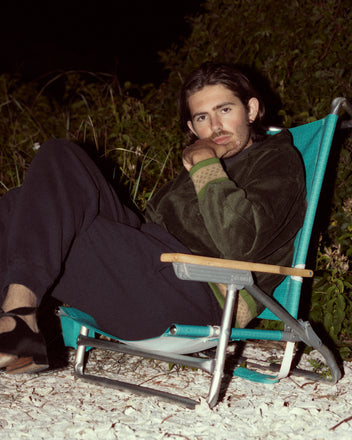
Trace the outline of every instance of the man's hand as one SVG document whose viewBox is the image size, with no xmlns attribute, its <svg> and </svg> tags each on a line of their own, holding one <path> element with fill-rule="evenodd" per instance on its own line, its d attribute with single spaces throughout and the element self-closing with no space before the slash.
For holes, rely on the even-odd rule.
<svg viewBox="0 0 352 440">
<path fill-rule="evenodd" d="M 183 164 L 188 172 L 194 165 L 203 160 L 216 157 L 221 158 L 226 151 L 226 147 L 222 145 L 217 144 L 209 139 L 198 139 L 196 142 L 189 146 L 184 149 L 182 157 Z"/>
</svg>

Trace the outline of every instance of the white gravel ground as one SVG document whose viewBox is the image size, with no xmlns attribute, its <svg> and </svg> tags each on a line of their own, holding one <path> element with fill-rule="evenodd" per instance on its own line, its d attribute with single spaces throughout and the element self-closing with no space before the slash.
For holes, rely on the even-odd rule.
<svg viewBox="0 0 352 440">
<path fill-rule="evenodd" d="M 69 362 L 67 366 L 39 374 L 11 376 L 0 372 L 0 438 L 5 440 L 36 439 L 104 439 L 190 439 L 194 440 L 263 439 L 328 440 L 332 439 L 347 440 L 352 438 L 351 384 L 352 380 L 352 363 L 344 364 L 344 377 L 335 385 L 295 377 L 285 379 L 275 385 L 264 385 L 233 378 L 222 401 L 212 410 L 207 406 L 205 400 L 210 377 L 205 373 L 188 369 L 169 369 L 166 364 L 117 354 L 107 355 L 97 350 L 90 354 L 90 365 L 94 372 L 100 370 L 101 360 L 105 361 L 128 380 L 134 376 L 138 383 L 147 382 L 149 386 L 159 386 L 161 381 L 168 390 L 183 393 L 194 398 L 200 397 L 202 403 L 193 410 L 185 409 L 176 405 L 159 401 L 153 397 L 141 397 L 84 382 L 73 376 L 73 351 L 69 352 Z M 261 358 L 264 352 L 262 348 L 249 347 L 245 349 L 246 356 Z M 308 359 L 319 359 L 318 353 L 313 352 L 308 356 L 304 355 L 299 366 L 312 368 Z M 276 348 L 270 347 L 271 355 L 276 356 Z"/>
</svg>

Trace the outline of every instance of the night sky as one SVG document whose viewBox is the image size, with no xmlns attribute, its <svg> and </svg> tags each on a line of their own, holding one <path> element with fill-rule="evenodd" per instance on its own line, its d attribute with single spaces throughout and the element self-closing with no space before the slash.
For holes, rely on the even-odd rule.
<svg viewBox="0 0 352 440">
<path fill-rule="evenodd" d="M 189 30 L 189 26 L 185 23 L 184 16 L 201 11 L 201 0 L 154 1 L 120 0 L 76 0 L 44 1 L 2 0 L 1 5 L 2 17 L 0 29 L 1 46 L 0 73 L 19 73 L 26 78 L 37 78 L 53 71 L 66 70 L 85 70 L 116 73 L 121 83 L 127 80 L 140 83 L 152 82 L 157 83 L 163 78 L 162 67 L 159 63 L 157 52 L 169 48 L 173 42 L 178 42 Z"/>
</svg>

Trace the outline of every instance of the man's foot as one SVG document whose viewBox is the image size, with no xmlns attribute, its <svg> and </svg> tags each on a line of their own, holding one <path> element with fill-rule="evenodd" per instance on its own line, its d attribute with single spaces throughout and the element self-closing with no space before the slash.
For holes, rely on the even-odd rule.
<svg viewBox="0 0 352 440">
<path fill-rule="evenodd" d="M 0 335 L 5 334 L 3 333 L 11 332 L 16 327 L 16 323 L 14 319 L 14 318 L 6 316 L 1 318 L 0 319 Z M 17 356 L 5 353 L 0 353 L 0 368 L 3 368 L 10 364 L 15 360 L 17 359 Z"/>
<path fill-rule="evenodd" d="M 48 364 L 45 341 L 39 331 L 36 318 L 36 298 L 34 294 L 24 286 L 13 284 L 9 286 L 8 293 L 3 304 L 3 309 L 0 314 L 0 368 L 6 368 L 8 372 L 32 372 L 41 370 L 48 367 Z"/>
</svg>

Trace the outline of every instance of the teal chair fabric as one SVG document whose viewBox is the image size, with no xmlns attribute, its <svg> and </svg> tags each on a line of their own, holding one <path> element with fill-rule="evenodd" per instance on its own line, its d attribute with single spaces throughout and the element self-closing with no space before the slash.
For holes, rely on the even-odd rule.
<svg viewBox="0 0 352 440">
<path fill-rule="evenodd" d="M 307 124 L 290 129 L 293 139 L 294 144 L 301 154 L 304 162 L 306 173 L 307 201 L 307 210 L 304 224 L 295 239 L 295 253 L 293 258 L 292 267 L 305 267 L 308 250 L 317 207 L 332 142 L 338 117 L 334 114 L 330 114 L 323 119 Z M 296 318 L 298 313 L 302 282 L 292 277 L 287 277 L 276 289 L 273 296 L 281 303 L 290 314 Z M 278 318 L 271 312 L 266 310 L 261 314 L 261 318 L 277 320 Z"/>
</svg>

